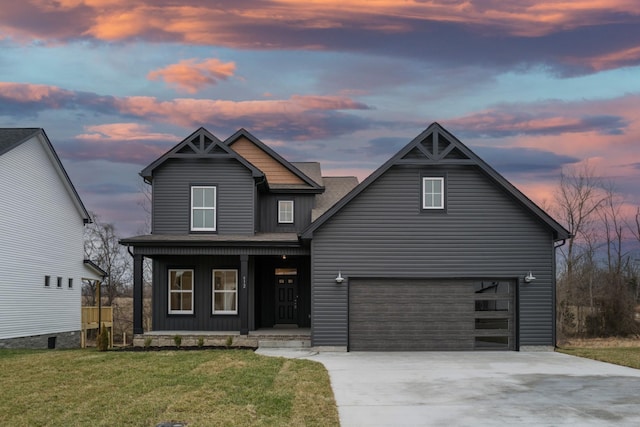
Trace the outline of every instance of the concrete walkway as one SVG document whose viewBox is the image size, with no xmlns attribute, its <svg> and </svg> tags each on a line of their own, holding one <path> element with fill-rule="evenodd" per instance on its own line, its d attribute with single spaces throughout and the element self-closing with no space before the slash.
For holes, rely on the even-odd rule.
<svg viewBox="0 0 640 427">
<path fill-rule="evenodd" d="M 314 353 L 308 350 L 264 349 L 257 352 L 265 355 L 311 359 L 320 362 L 328 369 L 338 408 L 342 426 L 569 426 L 640 426 L 640 370 L 628 368 L 551 352 L 413 352 L 385 353 L 381 352 L 325 353 Z"/>
</svg>

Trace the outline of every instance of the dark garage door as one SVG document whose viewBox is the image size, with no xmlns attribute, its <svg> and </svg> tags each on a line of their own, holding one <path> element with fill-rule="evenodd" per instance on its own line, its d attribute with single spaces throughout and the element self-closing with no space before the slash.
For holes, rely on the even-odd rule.
<svg viewBox="0 0 640 427">
<path fill-rule="evenodd" d="M 515 350 L 515 326 L 514 281 L 485 279 L 472 280 L 364 279 L 352 278 L 349 282 L 349 350 L 390 351 L 417 350 Z"/>
</svg>

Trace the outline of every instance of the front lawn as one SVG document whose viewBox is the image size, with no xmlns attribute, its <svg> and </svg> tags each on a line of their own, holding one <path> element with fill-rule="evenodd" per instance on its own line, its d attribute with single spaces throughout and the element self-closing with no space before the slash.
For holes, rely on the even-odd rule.
<svg viewBox="0 0 640 427">
<path fill-rule="evenodd" d="M 557 351 L 571 355 L 597 360 L 638 369 L 640 369 L 640 347 L 608 347 L 588 348 L 569 347 L 565 348 L 559 348 Z"/>
<path fill-rule="evenodd" d="M 0 425 L 41 426 L 152 426 L 167 421 L 184 422 L 189 426 L 304 425 L 331 426 L 339 424 L 337 411 L 327 372 L 321 364 L 311 361 L 264 357 L 249 351 L 234 350 L 166 351 L 133 352 L 121 351 L 100 352 L 89 349 L 29 351 L 0 350 Z"/>
</svg>

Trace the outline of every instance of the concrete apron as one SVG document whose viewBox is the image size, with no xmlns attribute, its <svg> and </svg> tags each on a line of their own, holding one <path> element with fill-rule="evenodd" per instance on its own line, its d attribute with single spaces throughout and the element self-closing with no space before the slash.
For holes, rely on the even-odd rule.
<svg viewBox="0 0 640 427">
<path fill-rule="evenodd" d="M 257 353 L 275 356 L 303 358 L 320 362 L 328 369 L 338 408 L 342 426 L 507 426 L 515 425 L 542 426 L 577 425 L 582 426 L 640 426 L 640 371 L 633 369 L 551 352 L 361 352 L 339 353 L 266 349 Z"/>
</svg>

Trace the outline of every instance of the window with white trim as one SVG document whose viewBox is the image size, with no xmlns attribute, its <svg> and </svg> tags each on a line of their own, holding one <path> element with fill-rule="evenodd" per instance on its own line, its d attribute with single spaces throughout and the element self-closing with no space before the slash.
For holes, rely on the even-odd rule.
<svg viewBox="0 0 640 427">
<path fill-rule="evenodd" d="M 191 231 L 216 231 L 216 186 L 191 186 Z"/>
<path fill-rule="evenodd" d="M 238 282 L 238 274 L 237 270 L 229 269 L 217 269 L 213 271 L 212 314 L 237 314 Z"/>
<path fill-rule="evenodd" d="M 444 209 L 444 177 L 422 177 L 422 184 L 423 195 L 422 206 L 423 209 Z"/>
<path fill-rule="evenodd" d="M 194 270 L 188 269 L 170 269 L 168 274 L 169 286 L 169 303 L 168 310 L 169 314 L 194 314 L 193 306 Z"/>
<path fill-rule="evenodd" d="M 278 223 L 289 224 L 294 223 L 294 200 L 278 200 Z"/>
</svg>

